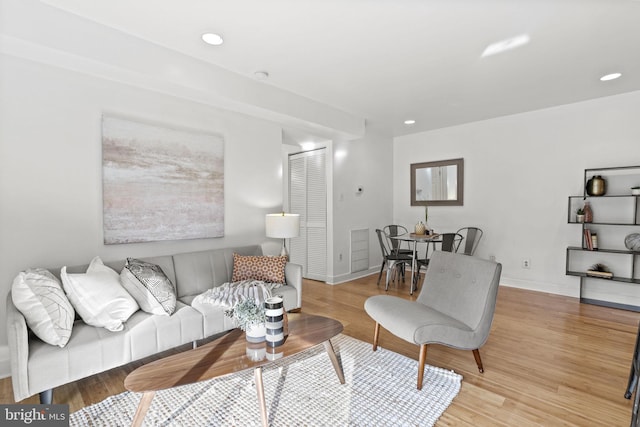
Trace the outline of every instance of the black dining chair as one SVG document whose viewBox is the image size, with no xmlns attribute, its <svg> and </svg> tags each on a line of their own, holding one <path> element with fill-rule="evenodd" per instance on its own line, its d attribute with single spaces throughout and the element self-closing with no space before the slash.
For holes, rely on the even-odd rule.
<svg viewBox="0 0 640 427">
<path fill-rule="evenodd" d="M 440 250 L 442 251 L 455 253 L 458 252 L 459 247 L 463 239 L 462 235 L 458 233 L 441 233 L 439 239 L 432 242 L 434 245 L 434 251 L 436 250 L 435 245 L 440 242 Z M 428 243 L 425 253 L 425 258 L 421 259 L 419 257 L 416 261 L 417 270 L 414 276 L 414 285 L 417 290 L 417 283 L 420 275 L 420 271 L 422 267 L 428 268 L 429 262 L 429 245 Z"/>
<path fill-rule="evenodd" d="M 479 228 L 475 227 L 463 227 L 458 230 L 457 233 L 463 235 L 463 242 L 460 253 L 467 255 L 473 256 L 476 250 L 483 235 L 483 231 Z"/>
<path fill-rule="evenodd" d="M 387 272 L 385 290 L 388 290 L 389 283 L 391 275 L 395 275 L 397 269 L 399 269 L 404 281 L 404 268 L 406 264 L 411 265 L 412 261 L 412 255 L 406 254 L 395 254 L 387 245 L 387 240 L 386 236 L 382 230 L 376 229 L 375 231 L 378 237 L 379 242 L 383 259 L 377 283 L 378 286 L 385 267 L 386 266 L 388 271 Z"/>
<path fill-rule="evenodd" d="M 409 247 L 405 248 L 402 247 L 402 241 L 391 238 L 408 234 L 407 228 L 401 225 L 392 224 L 386 226 L 382 229 L 386 237 L 389 244 L 389 248 L 392 253 L 399 254 L 408 254 L 412 255 L 413 251 Z"/>
</svg>

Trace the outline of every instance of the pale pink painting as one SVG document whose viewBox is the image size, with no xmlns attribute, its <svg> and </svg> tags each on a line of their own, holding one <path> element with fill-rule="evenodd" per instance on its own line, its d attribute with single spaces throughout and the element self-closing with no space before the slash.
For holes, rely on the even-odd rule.
<svg viewBox="0 0 640 427">
<path fill-rule="evenodd" d="M 224 141 L 222 136 L 194 131 L 175 129 L 103 115 L 102 124 L 103 177 L 103 213 L 104 243 L 109 244 L 220 237 L 224 236 Z"/>
</svg>

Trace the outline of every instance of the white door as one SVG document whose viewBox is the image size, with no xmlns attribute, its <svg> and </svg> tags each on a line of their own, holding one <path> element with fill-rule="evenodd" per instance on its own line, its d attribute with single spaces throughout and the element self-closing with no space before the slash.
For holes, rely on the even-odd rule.
<svg viewBox="0 0 640 427">
<path fill-rule="evenodd" d="M 303 266 L 303 277 L 315 280 L 326 281 L 327 249 L 327 190 L 326 167 L 326 149 L 322 149 L 289 155 L 289 199 L 290 213 L 300 214 L 300 236 L 290 240 L 290 261 Z"/>
</svg>

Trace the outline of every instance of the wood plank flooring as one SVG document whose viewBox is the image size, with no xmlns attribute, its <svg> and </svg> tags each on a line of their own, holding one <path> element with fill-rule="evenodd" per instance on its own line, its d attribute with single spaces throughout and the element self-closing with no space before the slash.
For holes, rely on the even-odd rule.
<svg viewBox="0 0 640 427">
<path fill-rule="evenodd" d="M 629 426 L 632 406 L 624 397 L 640 314 L 578 303 L 578 299 L 504 287 L 500 287 L 495 317 L 489 340 L 480 351 L 485 370 L 482 375 L 478 371 L 471 351 L 459 351 L 436 345 L 429 346 L 427 364 L 454 370 L 464 377 L 460 393 L 438 422 L 440 426 Z M 318 282 L 305 280 L 303 284 L 303 312 L 334 317 L 345 325 L 344 334 L 372 343 L 374 323 L 363 310 L 364 301 L 370 296 L 385 293 L 383 286 L 376 287 L 377 274 L 334 286 Z M 155 358 L 140 361 L 55 389 L 53 403 L 69 403 L 71 412 L 123 391 L 124 378 L 131 370 Z M 383 329 L 380 335 L 380 345 L 417 360 L 419 347 L 396 338 Z M 13 403 L 10 379 L 1 379 L 0 384 L 0 402 Z M 390 289 L 388 294 L 410 299 L 408 281 Z M 38 403 L 37 395 L 24 401 Z M 408 387 L 415 387 L 415 378 L 411 378 Z"/>
</svg>

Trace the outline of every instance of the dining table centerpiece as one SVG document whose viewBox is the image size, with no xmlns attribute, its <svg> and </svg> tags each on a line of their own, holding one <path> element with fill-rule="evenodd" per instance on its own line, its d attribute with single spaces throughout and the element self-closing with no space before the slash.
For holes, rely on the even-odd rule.
<svg viewBox="0 0 640 427">
<path fill-rule="evenodd" d="M 255 299 L 251 298 L 247 298 L 237 303 L 233 308 L 225 311 L 225 315 L 233 319 L 237 327 L 246 332 L 246 338 L 248 342 L 264 342 L 266 334 L 266 325 L 265 327 L 266 318 L 265 309 L 263 303 L 257 303 Z"/>
<path fill-rule="evenodd" d="M 414 230 L 415 234 L 419 235 L 430 234 L 429 228 L 427 224 L 428 224 L 428 207 L 425 203 L 424 208 L 424 222 L 420 221 L 416 224 Z"/>
</svg>

